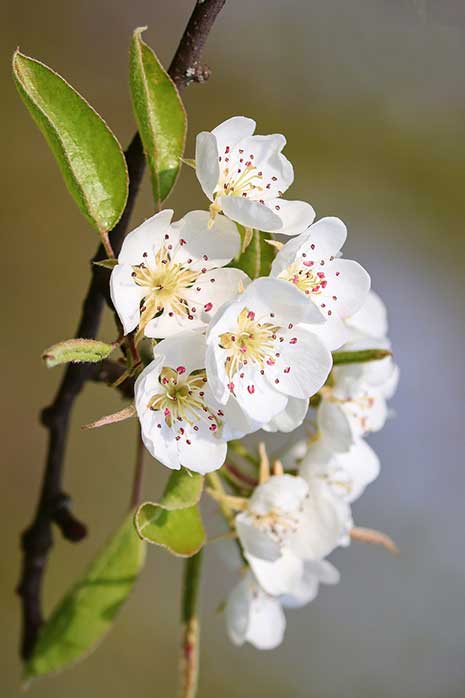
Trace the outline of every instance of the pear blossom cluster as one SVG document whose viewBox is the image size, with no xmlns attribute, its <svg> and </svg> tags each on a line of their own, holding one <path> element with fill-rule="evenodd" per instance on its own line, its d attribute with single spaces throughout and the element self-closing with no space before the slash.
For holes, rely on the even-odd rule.
<svg viewBox="0 0 465 698">
<path fill-rule="evenodd" d="M 141 342 L 153 355 L 135 381 L 135 403 L 144 445 L 155 459 L 172 470 L 186 469 L 205 475 L 222 468 L 228 458 L 228 443 L 259 431 L 288 433 L 305 423 L 312 436 L 291 446 L 271 474 L 261 479 L 248 497 L 235 497 L 233 529 L 241 548 L 244 567 L 242 577 L 228 598 L 225 613 L 229 637 L 236 645 L 248 641 L 260 649 L 271 649 L 281 642 L 285 628 L 284 608 L 304 606 L 316 597 L 320 584 L 336 584 L 340 574 L 326 558 L 337 546 L 349 544 L 353 527 L 351 504 L 379 473 L 379 461 L 363 437 L 382 427 L 388 415 L 387 401 L 395 390 L 399 372 L 390 357 L 374 362 L 333 365 L 334 352 L 389 348 L 385 310 L 381 300 L 370 290 L 370 277 L 360 264 L 341 255 L 348 231 L 340 218 L 326 217 L 314 222 L 315 212 L 310 203 L 282 198 L 294 180 L 293 166 L 282 152 L 287 140 L 281 134 L 255 135 L 255 121 L 241 116 L 228 119 L 211 131 L 197 135 L 194 171 L 209 202 L 204 210 L 191 211 L 176 221 L 172 209 L 156 213 L 127 236 L 111 274 L 110 292 L 124 334 L 132 337 L 136 353 Z M 261 231 L 277 252 L 267 275 L 251 279 L 238 264 L 254 231 Z"/>
</svg>

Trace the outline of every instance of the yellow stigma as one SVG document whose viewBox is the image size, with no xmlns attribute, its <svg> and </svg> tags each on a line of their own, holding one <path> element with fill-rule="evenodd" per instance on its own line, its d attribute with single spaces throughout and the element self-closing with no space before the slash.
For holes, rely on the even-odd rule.
<svg viewBox="0 0 465 698">
<path fill-rule="evenodd" d="M 167 248 L 163 245 L 155 255 L 153 262 L 148 261 L 133 267 L 132 277 L 137 285 L 145 289 L 143 306 L 141 310 L 141 316 L 137 338 L 141 337 L 148 322 L 168 305 L 174 314 L 187 317 L 189 311 L 184 296 L 184 291 L 193 284 L 200 273 L 178 263 L 173 262 Z"/>
<path fill-rule="evenodd" d="M 279 327 L 269 323 L 260 323 L 255 320 L 255 313 L 244 307 L 237 318 L 237 332 L 228 332 L 220 335 L 219 340 L 220 346 L 229 351 L 226 363 L 226 371 L 230 377 L 245 363 L 256 363 L 262 368 L 266 360 L 274 363 L 273 354 L 274 344 Z"/>
<path fill-rule="evenodd" d="M 170 427 L 178 421 L 182 421 L 192 425 L 204 417 L 209 418 L 212 414 L 205 405 L 203 398 L 205 386 L 207 381 L 205 370 L 201 370 L 190 375 L 186 378 L 183 377 L 184 367 L 180 367 L 176 369 L 165 367 L 160 374 L 159 381 L 163 390 L 151 398 L 147 406 L 151 410 L 163 412 L 166 424 Z M 218 427 L 218 421 L 215 417 L 215 422 Z"/>
</svg>

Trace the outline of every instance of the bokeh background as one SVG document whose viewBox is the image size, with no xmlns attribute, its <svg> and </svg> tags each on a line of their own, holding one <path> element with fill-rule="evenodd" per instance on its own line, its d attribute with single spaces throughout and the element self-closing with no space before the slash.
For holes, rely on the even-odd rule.
<svg viewBox="0 0 465 698">
<path fill-rule="evenodd" d="M 343 576 L 340 586 L 323 590 L 315 603 L 300 612 L 289 612 L 287 636 L 281 649 L 271 653 L 230 646 L 216 608 L 234 582 L 213 545 L 208 551 L 202 594 L 203 613 L 201 698 L 248 696 L 282 698 L 461 698 L 465 695 L 464 428 L 464 348 L 465 6 L 462 0 L 229 0 L 209 39 L 204 58 L 214 71 L 209 85 L 192 87 L 184 94 L 191 124 L 187 154 L 192 156 L 194 135 L 237 113 L 256 117 L 261 133 L 283 132 L 289 137 L 286 152 L 297 172 L 291 197 L 309 199 L 319 215 L 339 215 L 350 227 L 345 256 L 356 258 L 371 272 L 374 287 L 388 304 L 392 340 L 401 372 L 400 386 L 392 405 L 397 415 L 370 441 L 382 458 L 383 473 L 355 506 L 356 522 L 390 532 L 402 549 L 398 560 L 379 549 L 356 544 L 332 556 Z M 1 32 L 2 156 L 1 181 L 2 237 L 2 514 L 0 673 L 1 694 L 6 698 L 20 696 L 20 665 L 17 658 L 19 607 L 14 591 L 19 569 L 18 534 L 31 517 L 42 472 L 46 434 L 36 421 L 39 408 L 52 398 L 61 370 L 47 371 L 40 362 L 41 349 L 74 332 L 96 239 L 67 193 L 51 155 L 14 90 L 8 67 L 15 46 L 55 68 L 86 96 L 126 145 L 134 130 L 127 85 L 127 44 L 134 27 L 149 25 L 145 38 L 168 64 L 191 10 L 192 0 L 77 0 L 4 1 Z M 150 549 L 144 575 L 110 636 L 88 660 L 58 677 L 37 683 L 30 690 L 36 698 L 175 695 L 181 562 L 160 550 Z M 91 536 L 77 547 L 62 542 L 58 536 L 46 579 L 45 602 L 49 610 L 117 524 L 126 508 L 133 460 L 135 423 L 84 434 L 79 425 L 120 407 L 116 395 L 102 387 L 89 384 L 76 406 L 66 462 L 66 490 L 73 495 L 76 513 L 89 524 Z M 186 167 L 171 202 L 178 215 L 206 204 L 192 172 Z M 153 499 L 161 492 L 166 473 L 147 458 L 146 494 Z M 133 219 L 135 224 L 151 213 L 150 193 L 146 182 Z M 109 318 L 101 336 L 113 336 Z"/>
</svg>

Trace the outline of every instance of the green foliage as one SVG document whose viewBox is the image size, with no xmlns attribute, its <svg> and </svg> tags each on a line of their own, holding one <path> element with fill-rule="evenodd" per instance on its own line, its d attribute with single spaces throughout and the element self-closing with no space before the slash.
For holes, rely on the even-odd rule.
<svg viewBox="0 0 465 698">
<path fill-rule="evenodd" d="M 118 264 L 118 260 L 114 258 L 109 258 L 93 262 L 94 265 L 102 268 L 111 270 Z"/>
<path fill-rule="evenodd" d="M 276 248 L 265 241 L 270 238 L 270 234 L 254 230 L 249 243 L 246 248 L 239 257 L 234 260 L 228 265 L 242 270 L 252 279 L 269 275 L 272 263 L 276 253 Z M 246 237 L 248 231 L 243 226 L 237 225 L 243 241 Z"/>
<path fill-rule="evenodd" d="M 141 538 L 149 542 L 166 548 L 175 555 L 186 557 L 190 557 L 200 550 L 205 541 L 205 533 L 197 504 L 201 496 L 203 485 L 203 476 L 196 474 L 191 474 L 185 469 L 173 472 L 169 479 L 160 503 L 145 502 L 138 508 L 135 518 L 136 528 Z"/>
<path fill-rule="evenodd" d="M 94 227 L 101 233 L 111 230 L 120 218 L 125 206 L 128 190 L 128 177 L 125 159 L 118 141 L 101 118 L 84 99 L 59 75 L 42 63 L 16 51 L 13 58 L 13 73 L 20 96 L 46 139 L 57 161 L 68 189 L 82 212 Z"/>
<path fill-rule="evenodd" d="M 125 521 L 105 547 L 94 560 L 82 578 L 75 584 L 58 605 L 42 629 L 32 655 L 25 667 L 26 678 L 32 678 L 60 671 L 87 655 L 103 637 L 110 628 L 116 616 L 129 594 L 143 566 L 145 555 L 145 545 L 134 531 L 131 514 Z"/>
<path fill-rule="evenodd" d="M 178 175 L 184 150 L 187 126 L 187 117 L 176 87 L 150 47 L 140 37 L 145 28 L 135 29 L 130 50 L 130 84 L 133 107 L 151 175 L 153 194 L 156 207 L 159 208 L 172 190 Z"/>
<path fill-rule="evenodd" d="M 381 360 L 392 355 L 391 351 L 383 349 L 366 349 L 368 350 L 348 351 L 337 351 L 332 354 L 334 366 L 339 365 L 366 362 L 376 360 Z"/>
<path fill-rule="evenodd" d="M 98 340 L 88 339 L 68 339 L 53 345 L 44 351 L 42 357 L 45 361 L 48 368 L 67 363 L 98 362 L 108 357 L 115 348 L 115 346 Z"/>
</svg>

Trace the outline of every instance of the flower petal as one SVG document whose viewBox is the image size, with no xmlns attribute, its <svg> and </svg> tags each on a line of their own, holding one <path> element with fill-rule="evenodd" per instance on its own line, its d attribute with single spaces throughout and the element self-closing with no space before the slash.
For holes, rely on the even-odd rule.
<svg viewBox="0 0 465 698">
<path fill-rule="evenodd" d="M 164 356 L 164 365 L 176 369 L 182 366 L 184 370 L 182 374 L 187 376 L 194 371 L 205 367 L 205 356 L 206 344 L 204 335 L 199 330 L 190 332 L 184 332 L 173 337 L 165 339 L 157 344 L 154 349 L 154 353 L 155 357 Z"/>
<path fill-rule="evenodd" d="M 288 608 L 298 608 L 308 604 L 315 599 L 318 593 L 320 583 L 335 584 L 339 581 L 340 576 L 338 570 L 330 563 L 324 560 L 318 561 L 314 560 L 304 562 L 304 569 L 299 584 L 294 587 L 291 592 L 280 598 L 281 603 Z"/>
<path fill-rule="evenodd" d="M 309 491 L 309 487 L 306 481 L 300 477 L 286 474 L 270 477 L 266 482 L 255 489 L 249 501 L 249 510 L 259 516 L 266 516 L 273 511 L 277 511 L 283 514 L 291 514 L 299 509 L 307 496 Z"/>
<path fill-rule="evenodd" d="M 301 325 L 287 330 L 283 333 L 284 340 L 279 346 L 280 355 L 272 366 L 268 367 L 265 375 L 268 381 L 280 392 L 301 399 L 307 399 L 317 392 L 324 384 L 332 367 L 332 357 L 330 352 L 318 338 Z"/>
<path fill-rule="evenodd" d="M 269 650 L 274 649 L 281 644 L 284 636 L 286 625 L 286 621 L 284 613 L 279 600 L 263 594 L 260 594 L 254 597 L 251 605 L 249 623 L 247 634 L 247 641 L 260 650 Z"/>
<path fill-rule="evenodd" d="M 351 315 L 363 305 L 367 297 L 371 282 L 370 277 L 363 267 L 353 260 L 341 259 L 336 259 L 325 267 L 327 284 L 324 301 L 326 304 L 325 312 L 329 310 L 343 318 L 349 317 Z"/>
<path fill-rule="evenodd" d="M 273 596 L 279 596 L 287 594 L 298 593 L 304 573 L 304 562 L 291 551 L 285 550 L 279 558 L 274 561 L 269 561 L 250 555 L 246 556 L 252 570 L 258 582 L 264 591 Z"/>
<path fill-rule="evenodd" d="M 279 558 L 281 554 L 281 548 L 279 543 L 269 535 L 267 531 L 258 527 L 248 512 L 242 512 L 236 516 L 235 521 L 236 529 L 238 537 L 245 552 L 261 559 L 273 561 Z"/>
<path fill-rule="evenodd" d="M 313 208 L 309 203 L 300 201 L 291 201 L 279 198 L 267 201 L 266 203 L 270 208 L 281 220 L 281 227 L 273 232 L 285 235 L 292 236 L 302 233 L 311 225 L 315 217 L 315 212 Z"/>
<path fill-rule="evenodd" d="M 239 294 L 240 288 L 244 288 L 250 283 L 250 279 L 242 270 L 231 268 L 222 268 L 211 271 L 208 271 L 200 276 L 198 278 L 192 287 L 185 294 L 190 306 L 193 306 L 197 311 L 196 317 L 200 317 L 205 324 L 207 325 L 224 303 L 233 299 Z"/>
<path fill-rule="evenodd" d="M 127 264 L 118 264 L 113 269 L 110 278 L 110 292 L 111 298 L 123 326 L 124 335 L 126 335 L 138 326 L 140 318 L 140 303 L 144 295 L 144 289 L 136 284 L 132 277 L 133 268 Z"/>
<path fill-rule="evenodd" d="M 173 210 L 167 209 L 161 211 L 145 221 L 138 227 L 127 235 L 123 242 L 121 250 L 117 261 L 122 264 L 136 265 L 142 263 L 144 252 L 150 253 L 158 248 L 163 242 L 164 236 L 169 229 L 171 220 L 173 215 Z"/>
<path fill-rule="evenodd" d="M 232 383 L 234 387 L 234 393 L 240 406 L 252 420 L 263 423 L 268 423 L 271 419 L 284 410 L 287 404 L 287 397 L 272 386 L 260 372 L 259 367 L 255 364 L 250 364 L 242 369 L 232 377 Z"/>
<path fill-rule="evenodd" d="M 199 264 L 188 262 L 191 268 L 202 268 L 211 269 L 221 267 L 227 264 L 240 252 L 241 240 L 239 233 L 235 224 L 225 216 L 217 215 L 211 228 L 208 227 L 210 216 L 207 211 L 191 211 L 175 224 L 179 231 L 179 235 L 183 243 L 176 256 L 176 262 L 182 262 L 190 259 Z"/>
<path fill-rule="evenodd" d="M 220 124 L 211 131 L 216 139 L 219 153 L 223 153 L 228 145 L 230 149 L 235 147 L 240 141 L 250 136 L 254 133 L 256 126 L 256 122 L 252 119 L 242 116 L 236 116 L 228 119 Z"/>
<path fill-rule="evenodd" d="M 217 185 L 220 173 L 218 158 L 219 158 L 216 138 L 211 132 L 202 132 L 197 135 L 196 142 L 195 160 L 196 166 L 196 174 L 203 191 L 210 200 L 213 201 L 213 191 Z"/>
<path fill-rule="evenodd" d="M 382 339 L 387 334 L 388 330 L 387 313 L 385 305 L 379 296 L 372 290 L 370 290 L 363 305 L 352 315 L 345 320 L 347 324 L 356 334 L 354 340 L 359 335 Z"/>
<path fill-rule="evenodd" d="M 221 435 L 213 433 L 209 430 L 209 425 L 204 421 L 200 421 L 196 424 L 197 430 L 186 422 L 184 426 L 184 435 L 177 443 L 180 463 L 188 469 L 203 475 L 218 469 L 222 466 L 226 458 L 227 448 L 226 442 L 221 439 Z"/>
<path fill-rule="evenodd" d="M 284 411 L 279 414 L 262 427 L 266 432 L 275 432 L 277 431 L 287 433 L 292 431 L 302 424 L 308 411 L 308 399 L 300 399 L 291 397 L 288 401 L 287 405 Z"/>
<path fill-rule="evenodd" d="M 318 427 L 322 440 L 337 452 L 343 452 L 348 451 L 354 442 L 354 438 L 350 422 L 346 414 L 340 405 L 324 398 L 317 410 L 317 421 Z"/>
<path fill-rule="evenodd" d="M 217 199 L 219 205 L 226 216 L 244 226 L 264 231 L 274 231 L 279 229 L 282 225 L 281 220 L 268 206 L 259 202 L 244 197 L 234 196 L 219 196 Z"/>
</svg>

